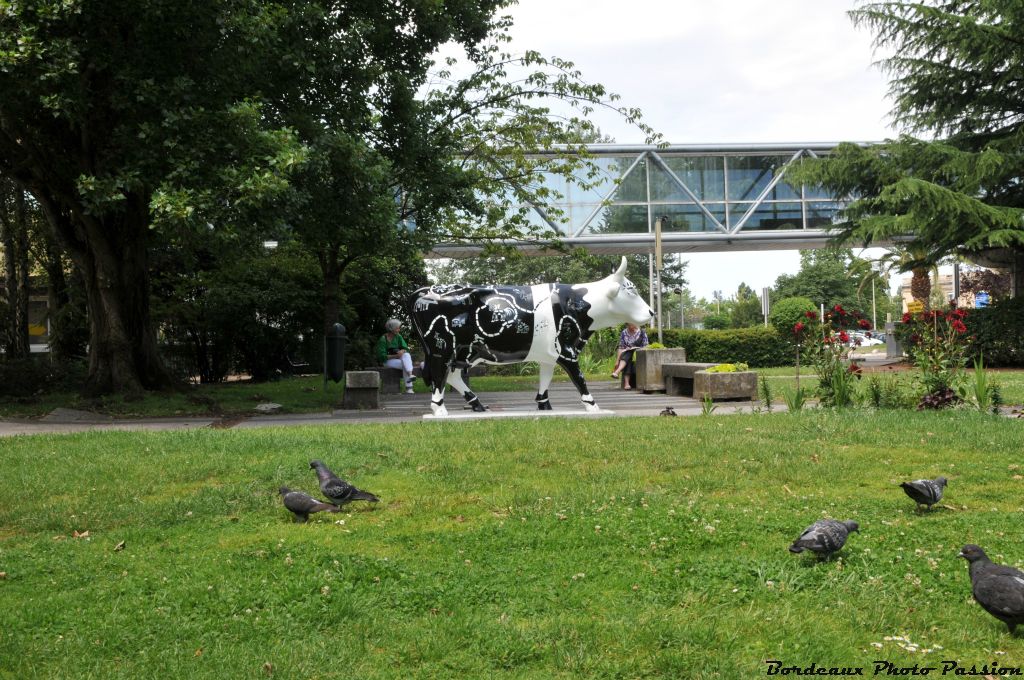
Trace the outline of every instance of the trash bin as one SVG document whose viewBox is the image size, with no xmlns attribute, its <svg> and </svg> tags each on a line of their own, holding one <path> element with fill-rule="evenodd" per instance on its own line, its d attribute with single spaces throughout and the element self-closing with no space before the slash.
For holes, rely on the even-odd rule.
<svg viewBox="0 0 1024 680">
<path fill-rule="evenodd" d="M 325 337 L 325 350 L 324 371 L 325 381 L 329 379 L 337 383 L 342 381 L 345 370 L 345 347 L 347 340 L 345 327 L 340 323 L 335 323 L 328 331 Z"/>
</svg>

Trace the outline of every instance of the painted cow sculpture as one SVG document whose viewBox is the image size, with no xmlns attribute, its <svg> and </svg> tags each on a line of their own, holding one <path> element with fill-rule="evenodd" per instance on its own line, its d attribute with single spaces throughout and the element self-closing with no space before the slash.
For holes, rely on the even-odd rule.
<svg viewBox="0 0 1024 680">
<path fill-rule="evenodd" d="M 431 409 L 435 416 L 448 416 L 444 401 L 445 382 L 461 393 L 474 411 L 485 411 L 484 406 L 465 382 L 466 369 L 479 363 L 502 364 L 535 361 L 541 367 L 537 400 L 539 410 L 551 410 L 548 389 L 556 363 L 564 369 L 577 388 L 588 412 L 598 410 L 578 365 L 578 356 L 593 331 L 627 322 L 646 324 L 655 314 L 625 276 L 626 262 L 624 257 L 616 272 L 599 281 L 585 284 L 552 284 L 482 287 L 455 285 L 434 286 L 418 289 L 409 300 L 411 317 L 426 355 L 424 377 L 431 387 Z"/>
</svg>

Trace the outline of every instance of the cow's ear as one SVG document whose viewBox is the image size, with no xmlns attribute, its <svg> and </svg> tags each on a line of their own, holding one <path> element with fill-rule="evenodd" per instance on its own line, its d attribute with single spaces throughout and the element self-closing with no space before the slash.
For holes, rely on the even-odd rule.
<svg viewBox="0 0 1024 680">
<path fill-rule="evenodd" d="M 614 283 L 609 286 L 607 293 L 608 298 L 614 298 L 619 294 L 622 285 L 618 283 Z"/>
</svg>

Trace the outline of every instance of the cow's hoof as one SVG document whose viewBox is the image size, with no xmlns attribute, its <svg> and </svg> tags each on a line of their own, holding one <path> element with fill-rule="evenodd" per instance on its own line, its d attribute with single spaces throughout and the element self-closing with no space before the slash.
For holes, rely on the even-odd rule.
<svg viewBox="0 0 1024 680">
<path fill-rule="evenodd" d="M 590 403 L 584 402 L 583 404 L 587 412 L 599 412 L 600 408 L 594 403 Z"/>
<path fill-rule="evenodd" d="M 431 408 L 432 412 L 435 417 L 445 417 L 449 415 L 447 408 L 442 404 L 438 405 L 431 404 Z"/>
<path fill-rule="evenodd" d="M 543 402 L 538 402 L 538 410 L 549 411 L 553 410 L 551 404 L 547 400 Z"/>
<path fill-rule="evenodd" d="M 477 412 L 486 412 L 487 408 L 478 401 L 471 403 L 472 411 Z"/>
</svg>

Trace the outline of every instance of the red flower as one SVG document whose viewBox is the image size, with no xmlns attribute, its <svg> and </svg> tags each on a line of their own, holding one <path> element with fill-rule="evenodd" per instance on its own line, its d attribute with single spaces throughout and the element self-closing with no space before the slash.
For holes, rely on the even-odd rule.
<svg viewBox="0 0 1024 680">
<path fill-rule="evenodd" d="M 966 326 L 960 319 L 956 319 L 951 325 L 952 329 L 958 333 L 964 333 L 968 330 Z"/>
<path fill-rule="evenodd" d="M 805 325 L 801 322 L 798 321 L 795 325 L 793 329 L 794 334 L 798 335 L 805 329 Z"/>
<path fill-rule="evenodd" d="M 805 312 L 805 316 L 810 319 L 816 319 L 818 315 L 818 313 L 812 310 L 809 310 Z"/>
<path fill-rule="evenodd" d="M 908 323 L 912 320 L 912 316 L 909 312 L 902 314 L 902 320 L 901 318 L 902 323 Z"/>
<path fill-rule="evenodd" d="M 845 343 L 849 342 L 849 336 L 847 332 L 845 331 L 840 331 L 838 336 L 840 342 Z"/>
<path fill-rule="evenodd" d="M 860 319 L 858 323 L 860 328 L 865 329 L 870 329 L 871 327 L 871 323 L 866 319 Z"/>
</svg>

